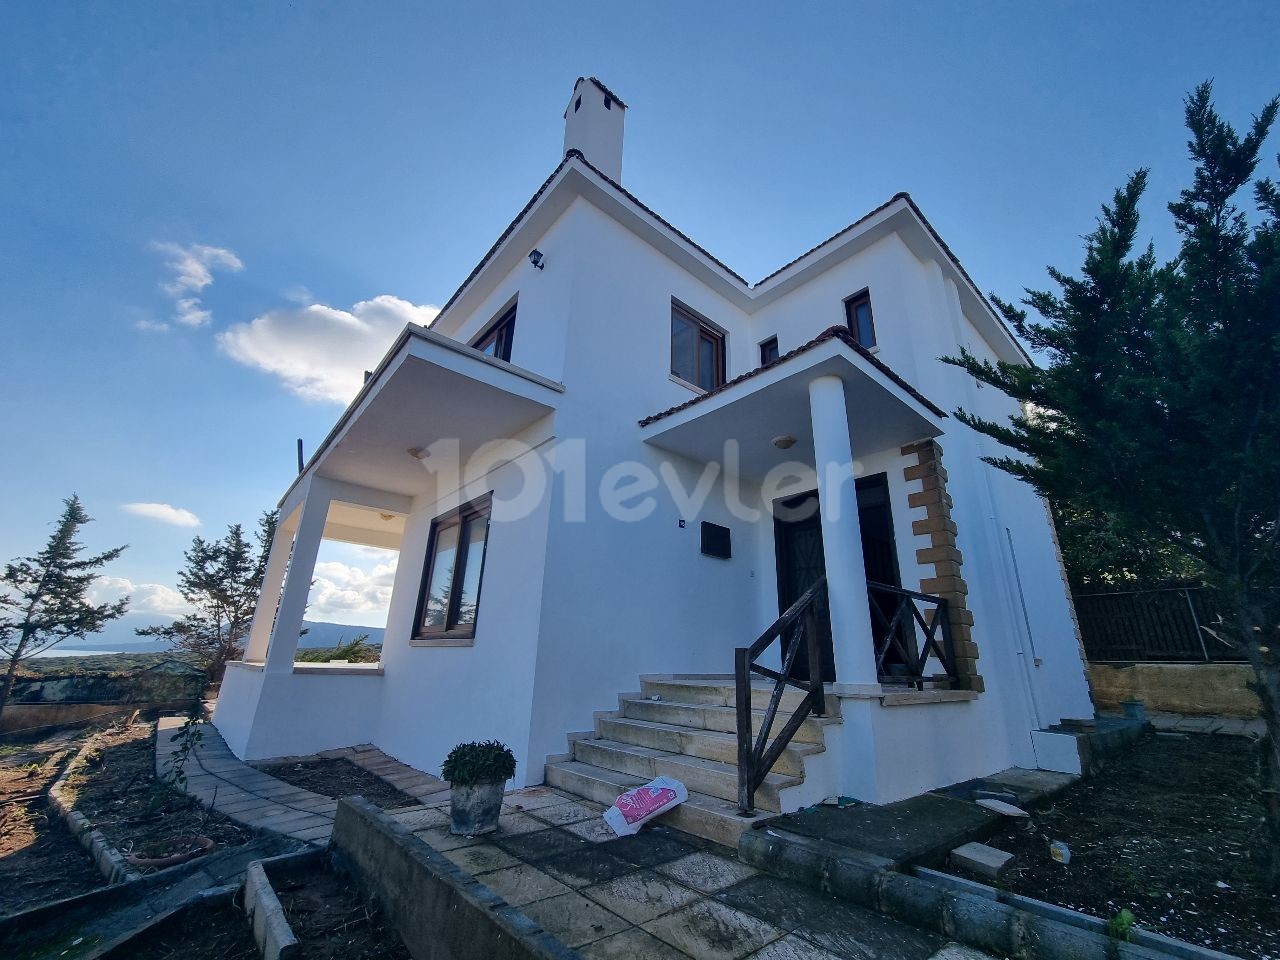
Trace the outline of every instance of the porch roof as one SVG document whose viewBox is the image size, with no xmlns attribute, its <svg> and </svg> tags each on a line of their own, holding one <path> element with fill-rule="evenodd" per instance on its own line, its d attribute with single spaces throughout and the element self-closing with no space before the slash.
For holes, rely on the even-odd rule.
<svg viewBox="0 0 1280 960">
<path fill-rule="evenodd" d="M 837 375 L 844 384 L 854 457 L 864 456 L 942 434 L 947 414 L 862 346 L 842 327 L 831 327 L 810 342 L 713 390 L 640 421 L 644 442 L 703 463 L 722 460 L 725 440 L 739 441 L 739 473 L 745 477 L 761 477 L 774 466 L 789 461 L 814 462 L 808 386 L 817 376 Z M 782 435 L 795 438 L 792 447 L 781 450 L 771 442 Z"/>
<path fill-rule="evenodd" d="M 412 451 L 425 450 L 438 440 L 457 439 L 462 463 L 485 442 L 513 437 L 555 409 L 564 386 L 516 366 L 490 357 L 462 343 L 410 323 L 279 502 L 283 508 L 293 500 L 304 479 L 312 475 L 410 497 L 427 490 L 430 475 Z"/>
</svg>

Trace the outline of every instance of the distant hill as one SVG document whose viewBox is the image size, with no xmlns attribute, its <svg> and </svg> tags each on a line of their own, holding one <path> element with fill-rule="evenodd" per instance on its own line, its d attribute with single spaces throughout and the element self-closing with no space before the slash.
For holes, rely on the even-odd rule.
<svg viewBox="0 0 1280 960">
<path fill-rule="evenodd" d="M 167 642 L 152 638 L 136 636 L 135 629 L 171 622 L 154 614 L 127 613 L 122 617 L 109 624 L 104 630 L 81 641 L 68 641 L 52 648 L 47 655 L 56 656 L 94 654 L 105 652 L 138 653 L 161 653 L 171 647 Z M 385 629 L 377 627 L 353 626 L 328 622 L 303 621 L 308 632 L 301 637 L 299 645 L 304 648 L 336 646 L 339 642 L 348 641 L 361 634 L 368 634 L 370 644 L 381 644 Z"/>
</svg>

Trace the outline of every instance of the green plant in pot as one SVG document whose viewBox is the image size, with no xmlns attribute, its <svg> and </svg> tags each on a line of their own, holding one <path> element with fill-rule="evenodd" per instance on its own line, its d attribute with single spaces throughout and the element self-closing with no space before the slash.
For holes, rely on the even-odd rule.
<svg viewBox="0 0 1280 960">
<path fill-rule="evenodd" d="M 451 834 L 473 836 L 492 832 L 497 829 L 505 783 L 514 775 L 516 767 L 514 755 L 507 746 L 497 741 L 486 741 L 460 744 L 451 751 L 442 767 L 442 777 L 451 784 Z"/>
</svg>

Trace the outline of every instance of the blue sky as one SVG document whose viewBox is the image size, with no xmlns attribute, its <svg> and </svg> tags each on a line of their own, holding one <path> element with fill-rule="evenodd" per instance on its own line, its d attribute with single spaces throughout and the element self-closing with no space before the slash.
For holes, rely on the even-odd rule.
<svg viewBox="0 0 1280 960">
<path fill-rule="evenodd" d="M 1138 165 L 1152 166 L 1146 231 L 1166 255 L 1172 239 L 1162 204 L 1189 179 L 1180 99 L 1198 80 L 1214 77 L 1219 108 L 1239 126 L 1280 88 L 1280 5 L 1272 3 L 696 4 L 441 4 L 413 3 L 105 4 L 14 2 L 0 6 L 0 402 L 8 454 L 0 478 L 0 560 L 37 549 L 64 495 L 76 490 L 98 521 L 86 533 L 91 546 L 132 545 L 112 571 L 147 606 L 161 611 L 192 533 L 212 535 L 273 505 L 294 472 L 294 437 L 313 449 L 338 414 L 352 371 L 340 358 L 377 350 L 413 307 L 443 303 L 559 159 L 562 110 L 578 74 L 597 74 L 629 104 L 625 169 L 627 187 L 739 272 L 756 280 L 894 194 L 908 189 L 984 289 L 1008 295 L 1043 282 L 1046 263 L 1073 269 L 1099 203 Z M 337 550 L 325 555 L 335 594 L 314 613 L 358 623 L 380 579 L 373 556 Z M 366 332 L 355 349 L 342 337 L 355 305 Z M 183 513 L 129 511 L 136 504 L 168 504 Z"/>
</svg>

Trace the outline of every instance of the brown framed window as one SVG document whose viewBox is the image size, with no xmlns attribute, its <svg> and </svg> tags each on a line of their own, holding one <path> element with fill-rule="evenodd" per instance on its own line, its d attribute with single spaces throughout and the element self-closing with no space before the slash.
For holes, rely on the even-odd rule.
<svg viewBox="0 0 1280 960">
<path fill-rule="evenodd" d="M 474 637 L 479 605 L 492 499 L 486 495 L 432 521 L 419 603 L 416 639 L 468 639 Z"/>
<path fill-rule="evenodd" d="M 516 305 L 512 305 L 500 318 L 492 323 L 471 345 L 476 349 L 497 359 L 510 362 L 516 315 Z"/>
<path fill-rule="evenodd" d="M 779 359 L 780 354 L 778 340 L 776 336 L 763 340 L 759 345 L 760 351 L 760 362 L 762 366 L 769 364 Z"/>
<path fill-rule="evenodd" d="M 846 323 L 858 343 L 863 347 L 872 348 L 876 346 L 876 339 L 870 295 L 867 289 L 844 300 Z"/>
<path fill-rule="evenodd" d="M 686 382 L 706 390 L 715 389 L 725 383 L 725 338 L 723 332 L 685 308 L 673 303 L 671 325 L 671 374 Z"/>
</svg>

